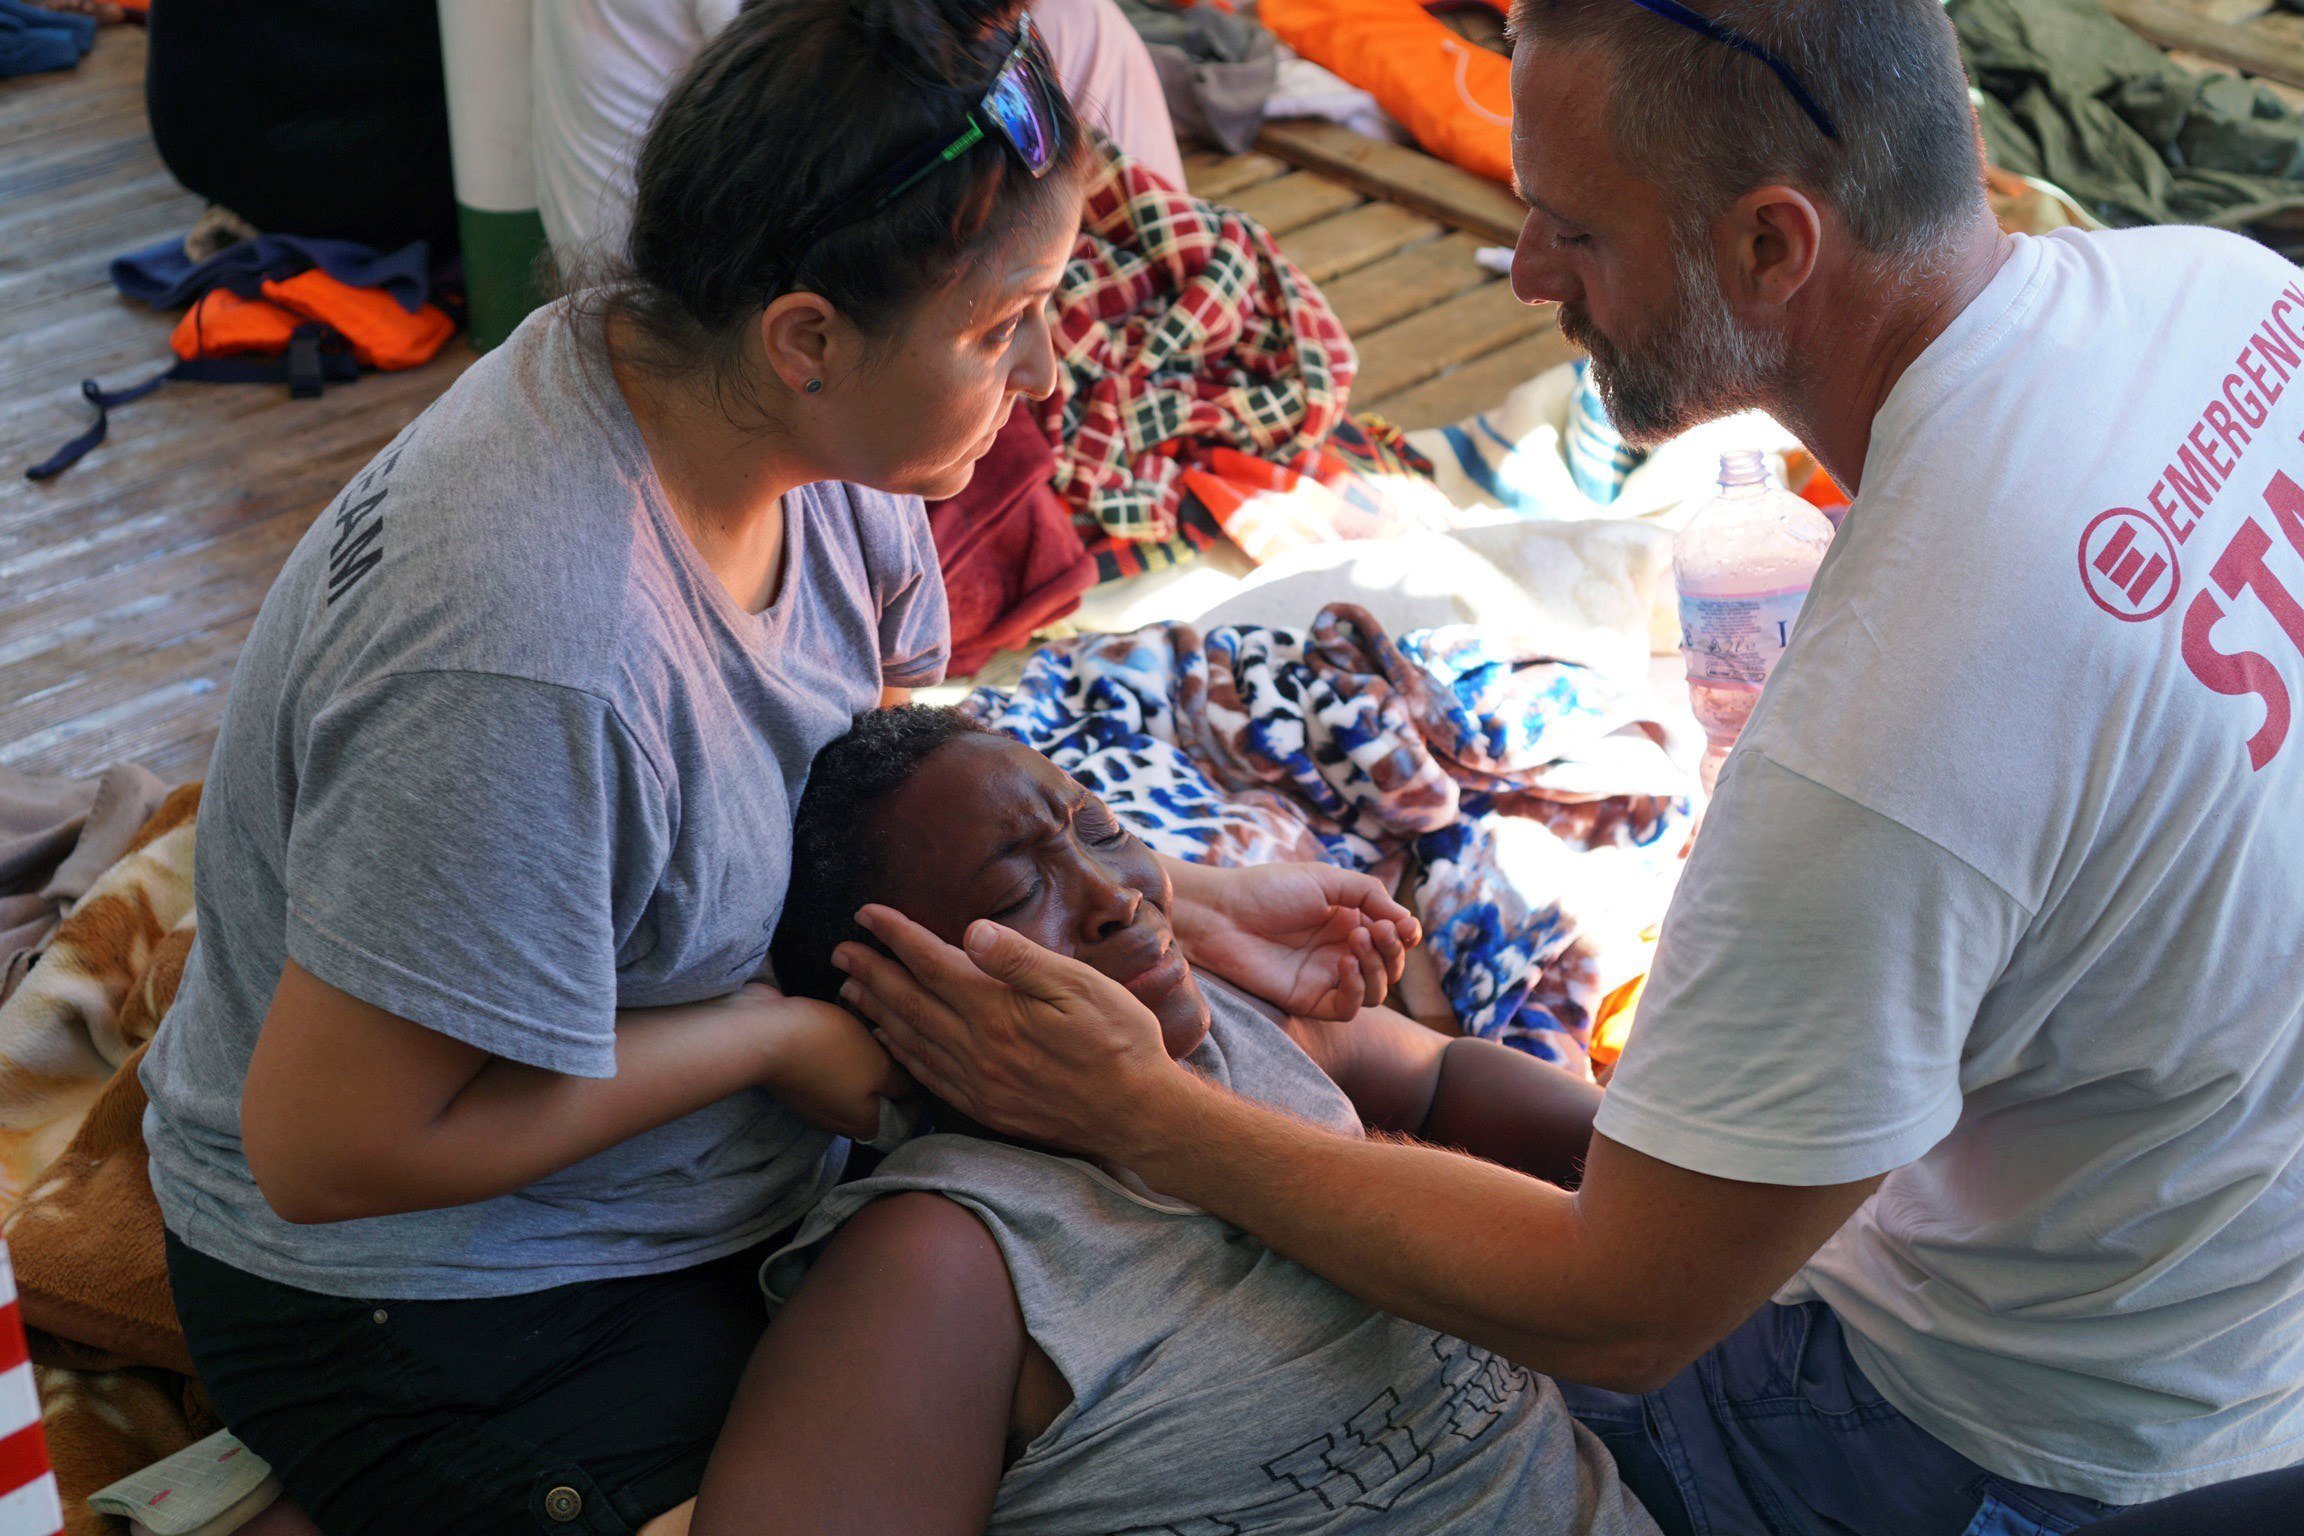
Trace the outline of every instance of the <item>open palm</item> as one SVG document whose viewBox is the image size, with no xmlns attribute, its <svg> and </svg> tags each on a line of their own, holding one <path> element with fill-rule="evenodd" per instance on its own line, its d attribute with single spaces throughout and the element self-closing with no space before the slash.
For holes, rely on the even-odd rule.
<svg viewBox="0 0 2304 1536">
<path fill-rule="evenodd" d="M 1416 920 L 1371 877 L 1322 864 L 1289 864 L 1223 871 L 1178 912 L 1178 930 L 1193 961 L 1294 1014 L 1340 1021 L 1382 1001 L 1390 985 L 1399 978 L 1407 949 L 1421 937 Z"/>
</svg>

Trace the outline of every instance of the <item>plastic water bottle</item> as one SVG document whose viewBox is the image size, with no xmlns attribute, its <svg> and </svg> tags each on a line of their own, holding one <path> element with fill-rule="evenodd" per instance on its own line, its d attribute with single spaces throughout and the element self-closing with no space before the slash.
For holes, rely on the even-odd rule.
<svg viewBox="0 0 2304 1536">
<path fill-rule="evenodd" d="M 1695 513 L 1676 539 L 1674 565 L 1692 710 L 1709 739 L 1700 774 L 1707 794 L 1790 638 L 1806 594 L 1835 531 L 1825 515 L 1772 480 L 1760 451 L 1729 453 L 1722 458 L 1718 494 Z"/>
</svg>

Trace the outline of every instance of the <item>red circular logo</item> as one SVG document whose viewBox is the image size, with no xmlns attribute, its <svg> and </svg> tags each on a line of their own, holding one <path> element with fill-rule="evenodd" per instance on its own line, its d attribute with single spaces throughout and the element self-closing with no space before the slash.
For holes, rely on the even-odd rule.
<svg viewBox="0 0 2304 1536">
<path fill-rule="evenodd" d="M 2181 585 L 2175 544 L 2160 523 L 2139 510 L 2117 507 L 2102 513 L 2089 524 L 2081 537 L 2078 554 L 2080 571 L 2089 595 L 2098 606 L 2124 622 L 2141 622 L 2155 618 L 2170 608 Z"/>
</svg>

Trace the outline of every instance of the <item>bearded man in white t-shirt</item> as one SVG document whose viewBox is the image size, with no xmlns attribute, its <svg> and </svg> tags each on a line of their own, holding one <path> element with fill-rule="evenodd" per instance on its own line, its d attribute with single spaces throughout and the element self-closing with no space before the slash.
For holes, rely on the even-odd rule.
<svg viewBox="0 0 2304 1536">
<path fill-rule="evenodd" d="M 1626 437 L 1649 442 L 1746 406 L 1772 411 L 1857 495 L 1771 684 L 1729 760 L 1668 921 L 1637 1029 L 1600 1113 L 1581 1190 L 1572 1194 L 1433 1149 L 1330 1137 L 1226 1096 L 1169 1066 L 1150 1017 L 1109 983 L 980 923 L 964 956 L 877 912 L 874 930 L 905 963 L 852 954 L 857 999 L 927 1085 L 989 1124 L 1113 1159 L 1382 1306 L 1592 1389 L 1574 1399 L 1668 1531 L 2063 1533 L 2123 1506 L 2209 1488 L 2192 1529 L 2264 1529 L 2236 1511 L 2267 1485 L 2215 1486 L 2304 1461 L 2304 724 L 2304 275 L 2240 236 L 2190 228 L 2010 239 L 1990 219 L 1956 40 L 1935 0 L 1521 0 L 1514 74 L 1516 172 L 1531 209 L 1513 274 L 1521 298 L 1558 301 Z"/>
</svg>

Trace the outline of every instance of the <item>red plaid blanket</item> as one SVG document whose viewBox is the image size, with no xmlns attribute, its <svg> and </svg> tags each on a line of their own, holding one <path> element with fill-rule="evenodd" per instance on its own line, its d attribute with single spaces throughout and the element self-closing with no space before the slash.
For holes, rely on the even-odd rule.
<svg viewBox="0 0 2304 1536">
<path fill-rule="evenodd" d="M 1088 188 L 1081 235 L 1056 301 L 1057 390 L 1039 409 L 1039 421 L 1058 451 L 1054 487 L 1107 534 L 1140 543 L 1176 537 L 1183 471 L 1201 450 L 1221 445 L 1290 466 L 1321 445 L 1343 417 L 1357 361 L 1349 339 L 1321 294 L 1253 219 L 1170 188 L 1101 139 L 1105 159 Z"/>
</svg>

